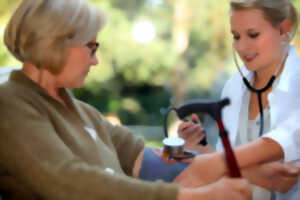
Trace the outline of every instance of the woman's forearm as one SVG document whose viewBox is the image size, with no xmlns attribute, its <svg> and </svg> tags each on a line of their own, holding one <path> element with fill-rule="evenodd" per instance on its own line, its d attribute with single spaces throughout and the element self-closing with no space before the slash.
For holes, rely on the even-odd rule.
<svg viewBox="0 0 300 200">
<path fill-rule="evenodd" d="M 235 156 L 239 167 L 242 170 L 249 167 L 263 163 L 282 159 L 284 156 L 283 151 L 279 144 L 272 140 L 268 138 L 262 138 L 242 146 L 235 148 L 234 149 Z M 210 163 L 214 163 L 215 166 L 217 162 L 218 170 L 218 171 L 224 173 L 222 174 L 226 174 L 229 172 L 226 161 L 225 156 L 223 152 L 222 153 L 218 152 L 219 153 L 214 153 L 211 159 L 210 158 Z M 201 155 L 199 160 L 202 160 Z M 211 168 L 213 168 L 212 165 Z"/>
<path fill-rule="evenodd" d="M 209 200 L 209 195 L 207 193 L 209 192 L 204 191 L 198 192 L 196 193 L 195 189 L 180 187 L 178 192 L 178 196 L 177 200 L 188 200 L 201 199 L 205 199 Z"/>
<path fill-rule="evenodd" d="M 278 143 L 271 139 L 267 138 L 261 138 L 259 139 L 254 141 L 248 144 L 235 148 L 234 150 L 239 167 L 242 168 L 266 162 L 279 160 L 284 158 L 284 154 L 282 149 L 280 145 Z"/>
<path fill-rule="evenodd" d="M 178 196 L 177 200 L 217 200 L 221 199 L 240 200 L 248 200 L 252 199 L 252 192 L 250 187 L 247 181 L 242 179 L 234 179 L 224 178 L 214 183 L 204 186 L 196 188 L 188 188 L 180 187 L 178 192 Z"/>
</svg>

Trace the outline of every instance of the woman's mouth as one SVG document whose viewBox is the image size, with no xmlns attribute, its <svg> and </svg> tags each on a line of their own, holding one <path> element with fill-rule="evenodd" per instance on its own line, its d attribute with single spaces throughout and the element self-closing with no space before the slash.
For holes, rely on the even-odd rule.
<svg viewBox="0 0 300 200">
<path fill-rule="evenodd" d="M 257 52 L 256 54 L 245 56 L 243 57 L 245 62 L 248 63 L 252 62 L 258 55 Z"/>
</svg>

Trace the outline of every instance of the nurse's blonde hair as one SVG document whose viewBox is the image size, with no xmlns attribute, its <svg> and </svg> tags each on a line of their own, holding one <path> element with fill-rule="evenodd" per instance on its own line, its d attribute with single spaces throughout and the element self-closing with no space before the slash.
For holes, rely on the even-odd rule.
<svg viewBox="0 0 300 200">
<path fill-rule="evenodd" d="M 272 27 L 276 27 L 282 22 L 286 19 L 290 20 L 292 26 L 291 30 L 288 35 L 287 42 L 289 43 L 294 37 L 297 31 L 298 27 L 298 15 L 297 11 L 291 1 L 292 0 L 231 0 L 230 3 L 230 8 L 231 12 L 234 11 L 245 9 L 259 9 L 263 11 L 266 20 L 267 20 L 274 26 Z"/>
<path fill-rule="evenodd" d="M 22 62 L 26 61 L 35 65 L 39 68 L 44 67 L 54 74 L 58 74 L 63 68 L 67 58 L 69 50 L 71 45 L 78 44 L 82 45 L 96 39 L 98 33 L 106 23 L 106 14 L 101 9 L 97 9 L 89 5 L 83 0 L 23 0 L 12 16 L 6 28 L 4 38 L 4 42 L 8 49 L 16 58 Z"/>
</svg>

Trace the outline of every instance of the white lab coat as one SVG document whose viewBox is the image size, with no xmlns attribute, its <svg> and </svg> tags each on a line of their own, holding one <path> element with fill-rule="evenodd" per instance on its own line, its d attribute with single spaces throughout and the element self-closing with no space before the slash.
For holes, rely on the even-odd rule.
<svg viewBox="0 0 300 200">
<path fill-rule="evenodd" d="M 271 130 L 263 136 L 274 140 L 281 146 L 284 152 L 284 161 L 289 162 L 300 158 L 300 56 L 298 56 L 297 49 L 295 46 L 290 46 L 288 55 L 283 72 L 281 74 L 279 81 L 269 94 L 268 99 L 270 108 L 271 126 Z M 225 85 L 222 92 L 222 98 L 228 97 L 231 101 L 230 105 L 225 107 L 222 112 L 222 117 L 225 127 L 229 134 L 230 140 L 232 145 L 235 146 L 237 141 L 240 116 L 240 112 L 242 107 L 242 96 L 247 88 L 242 82 L 242 78 L 239 73 L 236 73 Z M 285 200 L 300 200 L 300 180 L 286 195 L 278 194 L 276 199 Z M 252 80 L 253 72 L 247 70 L 244 65 L 241 69 L 244 75 L 248 80 Z M 222 151 L 222 145 L 220 141 L 217 142 L 217 151 Z M 239 136 L 241 137 L 246 137 L 246 133 Z"/>
</svg>

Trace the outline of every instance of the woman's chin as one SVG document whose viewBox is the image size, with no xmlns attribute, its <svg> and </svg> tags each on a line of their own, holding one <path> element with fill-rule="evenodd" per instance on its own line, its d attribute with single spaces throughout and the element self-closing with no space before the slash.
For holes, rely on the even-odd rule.
<svg viewBox="0 0 300 200">
<path fill-rule="evenodd" d="M 84 83 L 84 81 L 78 81 L 69 85 L 67 86 L 69 87 L 65 87 L 69 89 L 74 89 L 83 87 Z"/>
<path fill-rule="evenodd" d="M 252 71 L 256 71 L 257 70 L 257 66 L 250 65 L 248 64 L 249 65 L 246 64 L 245 66 L 247 70 Z"/>
</svg>

